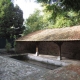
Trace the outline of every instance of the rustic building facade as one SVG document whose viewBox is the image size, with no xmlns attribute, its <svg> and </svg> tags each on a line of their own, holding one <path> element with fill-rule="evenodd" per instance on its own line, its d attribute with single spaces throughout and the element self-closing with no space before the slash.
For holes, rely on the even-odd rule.
<svg viewBox="0 0 80 80">
<path fill-rule="evenodd" d="M 19 53 L 31 53 L 35 54 L 37 52 L 40 54 L 44 54 L 49 55 L 60 56 L 58 55 L 69 58 L 80 59 L 80 26 L 73 26 L 75 27 L 71 27 L 56 29 L 49 29 L 37 31 L 33 33 L 29 34 L 26 36 L 24 36 L 16 40 L 16 51 Z"/>
</svg>

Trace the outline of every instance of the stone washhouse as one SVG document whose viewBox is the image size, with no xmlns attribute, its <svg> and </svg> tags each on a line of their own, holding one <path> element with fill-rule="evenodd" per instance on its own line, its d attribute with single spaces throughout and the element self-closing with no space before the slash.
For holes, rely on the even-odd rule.
<svg viewBox="0 0 80 80">
<path fill-rule="evenodd" d="M 40 54 L 51 55 L 56 56 L 60 56 L 60 60 L 63 58 L 61 57 L 65 57 L 71 59 L 78 59 L 79 61 L 80 57 L 80 26 L 74 26 L 72 27 L 61 28 L 53 29 L 49 29 L 41 30 L 34 32 L 31 33 L 25 36 L 21 37 L 16 40 L 16 52 L 19 53 L 30 53 L 35 54 L 35 52 L 37 56 Z"/>
</svg>

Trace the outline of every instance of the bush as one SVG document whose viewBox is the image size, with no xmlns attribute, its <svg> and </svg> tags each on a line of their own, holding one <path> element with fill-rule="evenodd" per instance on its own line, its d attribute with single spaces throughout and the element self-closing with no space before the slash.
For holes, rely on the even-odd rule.
<svg viewBox="0 0 80 80">
<path fill-rule="evenodd" d="M 9 52 L 11 48 L 11 43 L 8 42 L 8 40 L 6 40 L 6 46 L 5 47 L 7 52 Z"/>
</svg>

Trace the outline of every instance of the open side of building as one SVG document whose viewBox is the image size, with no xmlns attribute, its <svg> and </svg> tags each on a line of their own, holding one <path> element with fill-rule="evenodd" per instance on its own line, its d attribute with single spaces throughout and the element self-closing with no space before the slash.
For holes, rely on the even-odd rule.
<svg viewBox="0 0 80 80">
<path fill-rule="evenodd" d="M 31 53 L 35 54 L 36 52 L 36 55 L 43 54 L 49 55 L 60 56 L 60 58 L 61 60 L 63 56 L 64 57 L 75 59 L 80 59 L 80 26 L 74 26 L 72 27 L 63 28 L 57 29 L 49 29 L 37 31 L 22 37 L 16 40 L 16 51 L 19 53 Z"/>
</svg>

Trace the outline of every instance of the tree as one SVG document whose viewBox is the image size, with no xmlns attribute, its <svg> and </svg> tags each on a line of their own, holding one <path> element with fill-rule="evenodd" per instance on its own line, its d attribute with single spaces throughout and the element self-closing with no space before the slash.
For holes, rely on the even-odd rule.
<svg viewBox="0 0 80 80">
<path fill-rule="evenodd" d="M 13 19 L 13 24 L 12 28 L 13 26 L 12 31 L 12 35 L 18 35 L 23 33 L 23 31 L 25 28 L 23 25 L 23 20 L 24 22 L 23 17 L 23 13 L 21 9 L 20 10 L 19 6 L 16 5 L 14 9 L 14 10 L 13 14 L 14 12 Z"/>
<path fill-rule="evenodd" d="M 36 31 L 36 30 L 40 30 L 46 28 L 44 27 L 48 25 L 48 22 L 47 24 L 45 19 L 44 21 L 43 15 L 41 15 L 39 10 L 35 10 L 33 14 L 30 15 L 28 19 L 27 18 L 25 22 L 26 30 L 24 31 L 24 35 L 25 34 Z"/>
<path fill-rule="evenodd" d="M 43 8 L 43 13 L 45 14 L 41 15 L 40 16 L 40 11 L 38 11 L 38 10 L 34 12 L 34 13 L 30 15 L 28 19 L 27 18 L 25 22 L 26 28 L 25 32 L 24 30 L 24 34 L 25 34 L 38 30 L 48 28 L 58 28 L 65 27 L 69 26 L 80 25 L 80 12 L 78 7 L 80 6 L 79 4 L 80 2 L 79 0 L 73 1 L 75 0 L 69 1 L 71 0 L 37 0 L 38 3 L 42 3 L 41 4 Z"/>
<path fill-rule="evenodd" d="M 41 0 L 37 0 L 37 2 L 42 3 L 43 8 L 45 5 L 45 10 L 46 12 L 50 12 L 51 14 L 50 18 L 49 19 L 53 24 L 52 28 L 56 28 L 59 27 L 57 28 L 70 26 L 79 25 L 80 23 L 80 16 L 79 18 L 80 14 L 80 9 L 79 11 L 80 7 L 80 4 L 79 6 L 80 2 L 79 0 L 74 1 L 74 0 L 69 1 L 71 0 L 43 0 L 45 1 Z"/>
<path fill-rule="evenodd" d="M 80 9 L 80 0 L 37 0 L 38 3 L 47 4 L 51 4 L 58 3 L 58 5 L 65 6 L 66 9 L 72 9 L 76 11 L 79 11 Z"/>
<path fill-rule="evenodd" d="M 13 37 L 13 35 L 17 35 L 18 36 L 21 32 L 23 30 L 21 30 L 23 27 L 23 13 L 21 9 L 17 6 L 14 7 L 13 2 L 12 4 L 11 0 L 0 0 L 0 37 L 3 37 L 10 38 L 11 34 Z M 18 29 L 20 32 L 17 32 Z"/>
<path fill-rule="evenodd" d="M 80 0 L 62 0 L 60 1 L 64 3 L 61 4 L 65 5 L 66 9 L 72 9 L 76 11 L 79 11 L 80 9 Z"/>
</svg>

